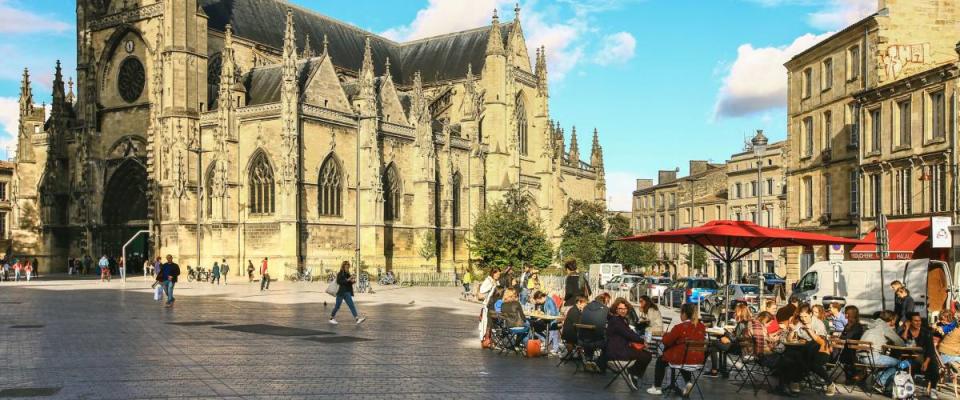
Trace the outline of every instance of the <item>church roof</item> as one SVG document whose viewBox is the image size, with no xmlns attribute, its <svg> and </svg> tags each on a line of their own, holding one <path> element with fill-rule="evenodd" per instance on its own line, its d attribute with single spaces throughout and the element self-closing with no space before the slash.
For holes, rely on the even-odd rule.
<svg viewBox="0 0 960 400">
<path fill-rule="evenodd" d="M 283 70 L 281 65 L 277 64 L 268 66 L 255 68 L 251 70 L 243 76 L 242 81 L 244 86 L 247 90 L 247 105 L 254 105 L 279 102 L 281 97 L 283 77 Z M 309 78 L 317 68 L 319 68 L 322 57 L 315 57 L 308 60 L 300 60 L 297 64 L 298 89 L 302 93 Z"/>
<path fill-rule="evenodd" d="M 224 32 L 227 23 L 231 24 L 235 36 L 280 49 L 283 45 L 284 27 L 287 8 L 292 10 L 296 33 L 297 48 L 302 50 L 307 33 L 311 38 L 312 47 L 320 47 L 325 34 L 329 41 L 329 54 L 337 67 L 359 72 L 363 59 L 365 37 L 370 36 L 374 67 L 377 74 L 383 73 L 387 56 L 392 60 L 391 71 L 394 81 L 403 85 L 411 85 L 415 72 L 420 71 L 425 84 L 464 77 L 469 63 L 476 72 L 483 68 L 490 28 L 485 27 L 402 43 L 398 43 L 354 26 L 280 0 L 200 0 L 200 5 L 208 18 L 208 28 Z M 510 32 L 510 24 L 504 24 L 501 40 L 505 42 Z M 314 53 L 320 53 L 320 48 L 315 48 Z"/>
</svg>

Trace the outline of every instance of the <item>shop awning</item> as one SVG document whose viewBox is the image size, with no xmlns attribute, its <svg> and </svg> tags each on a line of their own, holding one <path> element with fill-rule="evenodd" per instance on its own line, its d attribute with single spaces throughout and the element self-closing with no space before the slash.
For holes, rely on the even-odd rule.
<svg viewBox="0 0 960 400">
<path fill-rule="evenodd" d="M 922 220 L 890 221 L 887 224 L 889 242 L 888 248 L 889 254 L 887 259 L 912 259 L 914 253 L 928 238 L 931 227 L 930 219 Z M 852 259 L 878 259 L 877 253 L 877 246 L 873 244 L 859 244 L 852 248 L 850 254 Z M 876 242 L 876 232 L 874 229 L 863 240 L 870 242 Z"/>
</svg>

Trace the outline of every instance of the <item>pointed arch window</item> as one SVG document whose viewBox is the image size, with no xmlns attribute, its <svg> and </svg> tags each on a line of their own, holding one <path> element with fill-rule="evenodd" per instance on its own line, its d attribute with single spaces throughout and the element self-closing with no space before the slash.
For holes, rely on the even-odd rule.
<svg viewBox="0 0 960 400">
<path fill-rule="evenodd" d="M 207 219 L 213 215 L 213 186 L 215 169 L 214 166 L 217 162 L 213 162 L 207 169 L 206 174 L 206 179 L 203 190 L 205 195 L 206 205 L 206 213 Z"/>
<path fill-rule="evenodd" d="M 321 165 L 318 182 L 318 204 L 320 216 L 332 216 L 337 217 L 342 216 L 342 198 L 343 182 L 341 170 L 339 163 L 331 153 Z"/>
<path fill-rule="evenodd" d="M 452 227 L 459 227 L 461 224 L 461 189 L 462 179 L 460 173 L 458 172 L 453 175 L 451 190 L 452 188 L 452 205 L 451 209 L 452 215 Z"/>
<path fill-rule="evenodd" d="M 528 155 L 528 127 L 525 106 L 523 100 L 523 98 L 518 96 L 517 99 L 516 113 L 515 117 L 517 122 L 517 137 L 520 154 L 524 156 Z"/>
<path fill-rule="evenodd" d="M 249 178 L 249 198 L 248 200 L 250 213 L 262 215 L 271 214 L 275 213 L 275 190 L 273 170 L 268 161 L 265 153 L 261 151 L 255 155 L 250 167 Z"/>
<path fill-rule="evenodd" d="M 384 221 L 399 221 L 401 213 L 402 191 L 402 184 L 395 164 L 391 163 L 385 170 L 382 179 L 382 184 L 384 192 Z"/>
</svg>

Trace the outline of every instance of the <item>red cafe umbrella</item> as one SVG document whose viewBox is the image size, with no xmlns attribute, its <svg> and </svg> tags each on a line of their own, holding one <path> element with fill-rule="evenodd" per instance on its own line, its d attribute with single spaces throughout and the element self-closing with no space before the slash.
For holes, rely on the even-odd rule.
<svg viewBox="0 0 960 400">
<path fill-rule="evenodd" d="M 828 235 L 764 227 L 748 221 L 716 220 L 701 226 L 629 237 L 620 239 L 624 241 L 689 244 L 697 245 L 724 263 L 726 268 L 726 282 L 730 283 L 731 264 L 762 248 L 840 244 L 844 245 L 875 244 L 864 240 L 837 237 Z"/>
</svg>

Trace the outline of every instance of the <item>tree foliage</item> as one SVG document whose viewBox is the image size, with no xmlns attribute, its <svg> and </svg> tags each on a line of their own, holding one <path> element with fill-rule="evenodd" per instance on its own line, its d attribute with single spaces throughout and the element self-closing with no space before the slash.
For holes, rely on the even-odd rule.
<svg viewBox="0 0 960 400">
<path fill-rule="evenodd" d="M 512 266 L 518 267 L 528 264 L 538 268 L 543 268 L 550 265 L 553 250 L 538 222 L 532 219 L 529 214 L 529 200 L 518 188 L 514 188 L 506 193 L 504 200 L 491 204 L 479 217 L 474 228 L 473 237 L 467 240 L 475 257 L 480 258 L 484 265 L 501 267 Z"/>
<path fill-rule="evenodd" d="M 627 242 L 617 241 L 616 239 L 630 236 L 633 234 L 630 228 L 630 221 L 625 217 L 618 214 L 607 219 L 608 226 L 606 240 L 606 246 L 603 258 L 603 262 L 612 263 L 620 263 L 627 267 L 636 268 L 651 266 L 656 260 L 656 251 L 654 243 Z"/>
<path fill-rule="evenodd" d="M 575 259 L 579 265 L 587 265 L 599 262 L 604 255 L 606 244 L 606 235 L 605 211 L 602 204 L 597 202 L 573 200 L 567 213 L 561 221 L 560 227 L 563 231 L 560 247 L 565 259 Z"/>
<path fill-rule="evenodd" d="M 422 244 L 418 250 L 420 256 L 424 258 L 427 262 L 436 255 L 436 249 L 437 245 L 434 232 L 432 230 L 424 233 Z"/>
<path fill-rule="evenodd" d="M 701 273 L 707 273 L 707 254 L 705 250 L 696 246 L 692 246 L 689 252 L 684 256 L 691 269 L 691 274 L 700 272 Z"/>
</svg>

